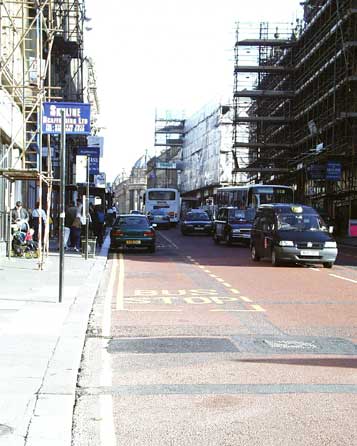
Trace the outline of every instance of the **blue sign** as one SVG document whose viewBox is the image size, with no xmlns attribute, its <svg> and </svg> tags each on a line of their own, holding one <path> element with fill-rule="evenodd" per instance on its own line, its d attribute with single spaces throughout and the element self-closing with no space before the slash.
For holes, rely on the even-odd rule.
<svg viewBox="0 0 357 446">
<path fill-rule="evenodd" d="M 325 179 L 325 174 L 326 170 L 325 165 L 313 164 L 315 165 L 311 165 L 307 168 L 308 178 L 312 180 L 321 180 Z"/>
<path fill-rule="evenodd" d="M 326 180 L 336 181 L 340 181 L 341 180 L 342 172 L 342 168 L 341 163 L 328 161 L 326 165 Z"/>
<path fill-rule="evenodd" d="M 100 147 L 81 147 L 77 148 L 77 155 L 81 155 L 88 156 L 89 158 L 89 174 L 94 175 L 98 175 L 99 173 L 99 159 Z"/>
<path fill-rule="evenodd" d="M 61 110 L 64 110 L 65 114 L 65 128 L 67 134 L 78 135 L 87 135 L 91 133 L 90 126 L 90 104 L 78 103 L 56 102 L 45 102 L 43 105 L 42 128 L 43 134 L 61 134 Z"/>
</svg>

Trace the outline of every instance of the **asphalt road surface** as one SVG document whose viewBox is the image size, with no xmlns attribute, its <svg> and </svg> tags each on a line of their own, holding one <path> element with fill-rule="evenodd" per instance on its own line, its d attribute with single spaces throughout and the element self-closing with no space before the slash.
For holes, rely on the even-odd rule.
<svg viewBox="0 0 357 446">
<path fill-rule="evenodd" d="M 356 414 L 357 410 L 357 249 L 341 248 L 337 263 L 333 269 L 300 266 L 272 267 L 269 261 L 252 262 L 247 247 L 215 245 L 209 236 L 182 236 L 177 228 L 158 232 L 158 245 L 156 254 L 129 251 L 110 254 L 106 274 L 91 317 L 79 380 L 73 431 L 73 445 L 170 446 L 205 446 L 352 445 L 357 444 Z"/>
</svg>

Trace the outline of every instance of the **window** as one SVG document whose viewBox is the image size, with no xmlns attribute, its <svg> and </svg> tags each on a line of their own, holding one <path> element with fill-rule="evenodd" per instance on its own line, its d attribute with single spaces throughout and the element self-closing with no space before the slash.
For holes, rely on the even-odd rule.
<svg viewBox="0 0 357 446">
<path fill-rule="evenodd" d="M 148 195 L 148 199 L 151 200 L 175 200 L 176 198 L 176 192 L 174 191 L 149 191 Z"/>
</svg>

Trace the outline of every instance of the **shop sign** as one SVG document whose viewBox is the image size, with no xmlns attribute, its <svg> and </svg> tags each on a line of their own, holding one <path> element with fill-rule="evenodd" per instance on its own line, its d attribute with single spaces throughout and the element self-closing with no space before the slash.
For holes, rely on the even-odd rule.
<svg viewBox="0 0 357 446">
<path fill-rule="evenodd" d="M 332 161 L 328 162 L 327 161 L 326 170 L 326 180 L 336 181 L 340 181 L 341 180 L 342 168 L 341 163 L 335 162 L 330 162 Z"/>
<path fill-rule="evenodd" d="M 350 219 L 349 222 L 349 236 L 353 237 L 357 237 L 357 220 L 354 219 Z"/>
<path fill-rule="evenodd" d="M 159 169 L 176 169 L 176 162 L 157 162 L 156 164 L 156 168 Z"/>
<path fill-rule="evenodd" d="M 99 164 L 100 148 L 98 147 L 81 147 L 77 148 L 77 155 L 89 156 L 89 174 L 94 175 L 100 174 L 99 173 Z"/>
<path fill-rule="evenodd" d="M 308 178 L 312 180 L 321 180 L 325 179 L 326 172 L 326 168 L 325 165 L 315 164 L 314 165 L 310 165 L 307 169 Z"/>
<path fill-rule="evenodd" d="M 43 134 L 61 134 L 61 110 L 64 110 L 65 116 L 65 126 L 66 134 L 87 135 L 91 133 L 90 126 L 90 104 L 84 103 L 53 102 L 43 102 L 42 129 Z"/>
</svg>

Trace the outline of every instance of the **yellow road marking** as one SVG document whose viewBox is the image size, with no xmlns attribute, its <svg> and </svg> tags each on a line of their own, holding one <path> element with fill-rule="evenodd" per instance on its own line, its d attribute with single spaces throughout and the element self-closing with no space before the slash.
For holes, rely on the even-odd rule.
<svg viewBox="0 0 357 446">
<path fill-rule="evenodd" d="M 219 277 L 213 274 L 208 274 L 212 277 L 215 278 Z"/>
<path fill-rule="evenodd" d="M 246 302 L 251 302 L 253 301 L 249 298 L 244 296 L 240 296 L 240 300 L 241 299 Z"/>
<path fill-rule="evenodd" d="M 199 265 L 200 270 L 201 269 L 204 269 L 205 267 L 201 265 Z"/>
<path fill-rule="evenodd" d="M 209 273 L 211 273 L 210 270 L 205 269 L 204 272 Z"/>
<path fill-rule="evenodd" d="M 116 299 L 116 309 L 119 310 L 123 310 L 124 308 L 124 257 L 122 253 L 120 253 L 119 256 L 119 277 L 117 294 Z"/>
<path fill-rule="evenodd" d="M 240 293 L 237 289 L 231 288 L 230 287 L 230 291 L 235 294 L 240 294 Z"/>
<path fill-rule="evenodd" d="M 218 278 L 218 276 L 216 280 L 220 282 L 224 282 L 224 279 Z"/>
<path fill-rule="evenodd" d="M 124 309 L 121 311 L 130 312 L 156 312 L 154 313 L 161 312 L 181 312 L 184 310 L 180 310 L 162 309 L 157 309 L 153 310 L 147 309 Z"/>
<path fill-rule="evenodd" d="M 223 285 L 229 288 L 231 288 L 231 285 L 229 283 L 225 282 L 224 281 Z"/>
<path fill-rule="evenodd" d="M 250 305 L 256 310 L 254 311 L 262 312 L 266 312 L 266 310 L 261 307 L 262 306 L 255 304 Z"/>
</svg>

